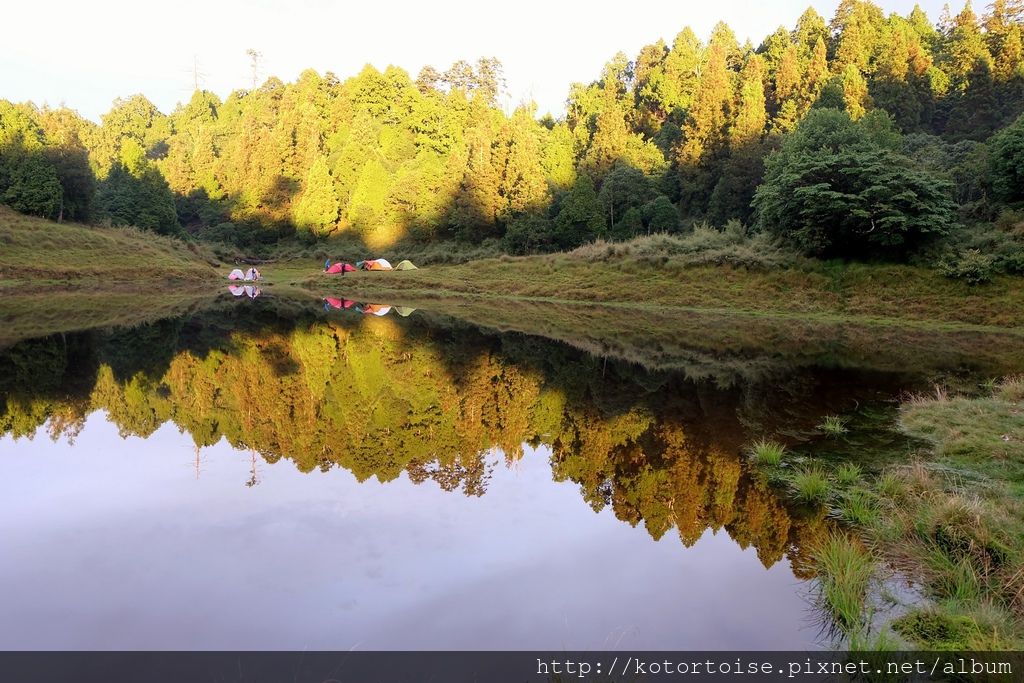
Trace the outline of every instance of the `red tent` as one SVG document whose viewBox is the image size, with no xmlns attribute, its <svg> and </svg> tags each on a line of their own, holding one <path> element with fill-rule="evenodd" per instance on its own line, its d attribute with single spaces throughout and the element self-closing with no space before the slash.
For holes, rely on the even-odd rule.
<svg viewBox="0 0 1024 683">
<path fill-rule="evenodd" d="M 329 297 L 325 297 L 324 300 L 327 303 L 332 307 L 336 309 L 341 309 L 343 306 L 343 302 L 336 298 Z"/>
</svg>

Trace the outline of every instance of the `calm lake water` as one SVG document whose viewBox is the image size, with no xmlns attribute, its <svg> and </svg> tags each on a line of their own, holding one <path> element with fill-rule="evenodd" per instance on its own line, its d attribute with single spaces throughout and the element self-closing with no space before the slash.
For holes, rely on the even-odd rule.
<svg viewBox="0 0 1024 683">
<path fill-rule="evenodd" d="M 827 647 L 832 643 L 813 605 L 814 581 L 806 553 L 831 524 L 824 511 L 796 510 L 746 466 L 741 449 L 754 438 L 772 434 L 805 451 L 871 459 L 901 457 L 914 446 L 890 429 L 897 397 L 940 381 L 969 383 L 1012 366 L 1016 351 L 995 339 L 981 365 L 949 350 L 853 350 L 836 341 L 809 355 L 814 339 L 782 344 L 717 354 L 706 347 L 671 364 L 659 350 L 657 367 L 585 350 L 587 345 L 483 328 L 434 312 L 360 305 L 338 300 L 289 302 L 225 297 L 194 315 L 115 330 L 68 331 L 0 348 L 0 558 L 1 649 L 787 649 Z M 826 442 L 815 428 L 825 414 L 844 414 L 852 428 L 846 439 Z M 878 362 L 898 352 L 921 363 Z"/>
</svg>

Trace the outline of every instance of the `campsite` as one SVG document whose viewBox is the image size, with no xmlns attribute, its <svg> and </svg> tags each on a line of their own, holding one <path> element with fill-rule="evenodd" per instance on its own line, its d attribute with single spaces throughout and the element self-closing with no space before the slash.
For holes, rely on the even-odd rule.
<svg viewBox="0 0 1024 683">
<path fill-rule="evenodd" d="M 458 52 L 494 33 L 492 24 L 458 36 L 424 19 L 416 39 L 399 39 L 327 4 L 232 6 L 238 29 L 185 54 L 182 40 L 138 48 L 139 69 L 164 49 L 176 56 L 142 78 L 83 57 L 98 76 L 54 79 L 43 55 L 11 36 L 37 66 L 0 87 L 0 538 L 6 539 L 0 569 L 0 679 L 8 652 L 138 653 L 239 652 L 695 652 L 784 651 L 843 658 L 874 652 L 1024 652 L 1024 12 L 1019 2 L 905 7 L 894 0 L 844 0 L 825 6 L 662 3 L 610 17 L 546 6 L 574 47 L 531 67 Z M 82 20 L 92 42 L 59 33 L 85 55 L 124 41 L 93 19 Z M 294 33 L 287 62 L 249 18 Z M 359 61 L 396 49 L 392 62 L 348 64 L 364 34 L 377 41 Z M 518 42 L 491 41 L 525 60 L 544 50 Z M 531 14 L 509 6 L 501 22 L 509 31 Z M 164 81 L 190 63 L 187 88 Z M 400 31 L 399 11 L 378 22 Z M 477 23 L 497 10 L 458 14 Z M 529 35 L 548 30 L 534 12 Z M 77 79 L 108 98 L 97 104 Z M 411 58 L 402 41 L 423 43 Z"/>
</svg>

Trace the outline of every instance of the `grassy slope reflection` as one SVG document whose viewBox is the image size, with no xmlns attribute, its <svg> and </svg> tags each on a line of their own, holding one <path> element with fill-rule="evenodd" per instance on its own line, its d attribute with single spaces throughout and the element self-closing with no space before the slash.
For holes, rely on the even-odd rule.
<svg viewBox="0 0 1024 683">
<path fill-rule="evenodd" d="M 747 422 L 771 423 L 780 407 L 763 403 L 764 389 L 738 387 L 726 390 L 687 381 L 675 373 L 641 371 L 635 366 L 599 359 L 562 345 L 520 335 L 487 335 L 459 324 L 445 328 L 381 319 L 326 322 L 309 319 L 293 322 L 267 311 L 242 323 L 222 314 L 145 326 L 130 331 L 72 334 L 21 343 L 2 355 L 5 403 L 0 430 L 27 437 L 46 423 L 52 436 L 73 436 L 91 410 L 104 409 L 123 434 L 147 436 L 168 420 L 188 431 L 199 446 L 225 439 L 237 447 L 254 449 L 270 462 L 287 457 L 302 471 L 342 466 L 361 479 L 393 480 L 404 471 L 415 481 L 433 480 L 446 489 L 479 495 L 485 491 L 493 448 L 499 448 L 510 462 L 522 456 L 522 443 L 550 445 L 555 479 L 577 481 L 587 502 L 597 511 L 609 505 L 619 519 L 644 526 L 657 539 L 674 528 L 686 545 L 694 543 L 707 528 L 724 529 L 744 547 L 754 546 L 766 566 L 788 554 L 799 572 L 806 565 L 804 548 L 824 530 L 821 519 L 794 517 L 764 483 L 749 475 L 739 453 Z M 801 377 L 792 392 L 827 405 Z"/>
</svg>

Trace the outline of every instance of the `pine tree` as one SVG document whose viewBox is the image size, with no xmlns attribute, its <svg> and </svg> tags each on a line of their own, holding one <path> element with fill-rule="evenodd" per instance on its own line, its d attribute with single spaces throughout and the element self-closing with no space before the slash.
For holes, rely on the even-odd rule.
<svg viewBox="0 0 1024 683">
<path fill-rule="evenodd" d="M 1022 49 L 1022 29 L 1020 24 L 1013 24 L 1007 29 L 998 54 L 995 59 L 995 75 L 998 81 L 1007 82 L 1015 79 L 1024 80 L 1024 49 Z"/>
<path fill-rule="evenodd" d="M 879 44 L 884 23 L 884 18 L 880 9 L 868 0 L 841 0 L 830 26 L 834 37 L 833 50 L 833 68 L 836 73 L 843 73 L 848 65 L 854 65 L 862 73 L 871 73 L 873 57 Z"/>
<path fill-rule="evenodd" d="M 867 82 L 858 70 L 853 64 L 849 64 L 842 73 L 843 100 L 847 112 L 854 121 L 860 119 L 872 105 Z"/>
<path fill-rule="evenodd" d="M 795 29 L 792 34 L 792 40 L 798 47 L 802 61 L 810 60 L 819 41 L 827 41 L 829 37 L 828 27 L 823 17 L 812 7 L 808 7 L 798 20 Z"/>
<path fill-rule="evenodd" d="M 521 106 L 513 115 L 511 120 L 507 125 L 507 151 L 504 164 L 500 171 L 499 193 L 504 200 L 504 211 L 512 216 L 532 211 L 538 212 L 548 204 L 548 188 L 545 180 L 535 122 L 529 109 Z"/>
<path fill-rule="evenodd" d="M 829 78 L 829 69 L 827 61 L 827 48 L 824 40 L 819 38 L 814 47 L 804 75 L 800 90 L 800 103 L 798 114 L 802 116 L 816 101 Z"/>
<path fill-rule="evenodd" d="M 985 61 L 991 66 L 991 57 L 975 15 L 968 0 L 963 9 L 955 18 L 944 51 L 943 68 L 950 77 L 953 87 L 960 92 L 966 90 L 970 82 L 970 74 L 974 71 L 979 60 Z"/>
<path fill-rule="evenodd" d="M 339 216 L 340 205 L 326 158 L 320 157 L 315 160 L 307 173 L 302 192 L 293 208 L 293 219 L 296 226 L 316 236 L 328 235 L 335 227 Z"/>
<path fill-rule="evenodd" d="M 610 170 L 617 160 L 623 158 L 626 154 L 630 133 L 625 121 L 623 112 L 618 103 L 608 97 L 603 112 L 597 117 L 594 134 L 589 147 L 584 157 L 585 166 L 598 174 L 603 174 Z"/>
<path fill-rule="evenodd" d="M 797 93 L 801 80 L 801 69 L 796 45 L 790 44 L 784 53 L 775 74 L 775 94 L 776 100 L 780 105 Z"/>
<path fill-rule="evenodd" d="M 724 145 L 727 135 L 727 129 L 730 118 L 732 98 L 732 86 L 725 58 L 725 53 L 721 46 L 711 46 L 708 51 L 708 60 L 700 79 L 700 85 L 684 126 L 684 141 L 681 151 L 681 157 L 686 162 L 695 163 Z"/>
<path fill-rule="evenodd" d="M 763 79 L 763 59 L 757 55 L 752 55 L 744 67 L 740 76 L 739 89 L 735 118 L 730 131 L 730 139 L 733 148 L 759 141 L 764 132 L 767 117 L 765 105 L 765 97 Z"/>
<path fill-rule="evenodd" d="M 704 57 L 704 51 L 700 41 L 689 27 L 685 27 L 676 37 L 664 63 L 664 85 L 661 91 L 661 101 L 660 106 L 666 117 L 678 110 L 686 111 L 691 106 L 697 89 Z"/>
<path fill-rule="evenodd" d="M 727 154 L 728 129 L 732 116 L 733 88 L 723 48 L 717 44 L 708 49 L 708 60 L 700 80 L 700 86 L 683 128 L 683 141 L 678 150 L 676 162 L 679 172 L 685 210 L 692 214 L 697 214 L 703 211 L 718 179 L 722 162 Z"/>
</svg>

